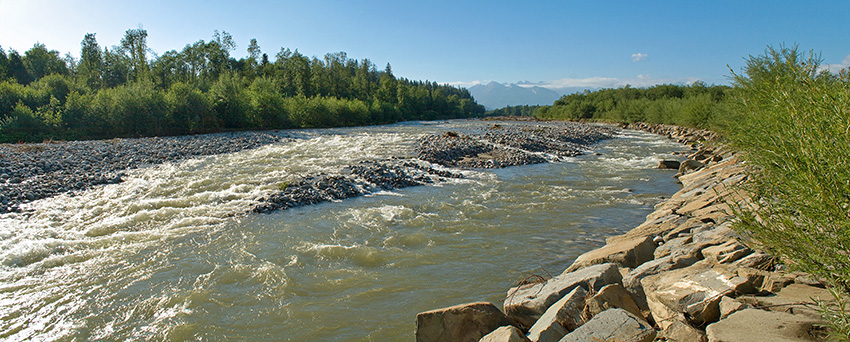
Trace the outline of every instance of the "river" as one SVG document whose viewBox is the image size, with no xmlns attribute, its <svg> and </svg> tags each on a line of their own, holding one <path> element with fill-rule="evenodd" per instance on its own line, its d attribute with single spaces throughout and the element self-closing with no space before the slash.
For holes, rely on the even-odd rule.
<svg viewBox="0 0 850 342">
<path fill-rule="evenodd" d="M 129 171 L 123 182 L 31 202 L 26 213 L 0 214 L 0 339 L 12 341 L 134 340 L 369 341 L 412 341 L 417 312 L 473 301 L 490 301 L 500 305 L 508 288 L 525 277 L 557 275 L 580 253 L 602 245 L 606 237 L 624 232 L 642 222 L 655 204 L 679 189 L 670 171 L 653 169 L 657 162 L 686 147 L 649 133 L 623 130 L 585 154 L 557 162 L 499 169 L 462 171 L 465 177 L 431 185 L 375 193 L 368 196 L 277 211 L 270 214 L 244 214 L 261 199 L 304 173 L 334 173 L 363 159 L 413 158 L 416 139 L 426 134 L 465 129 L 467 121 L 435 123 L 412 122 L 386 126 L 292 131 L 293 140 L 241 152 L 199 158 Z"/>
</svg>

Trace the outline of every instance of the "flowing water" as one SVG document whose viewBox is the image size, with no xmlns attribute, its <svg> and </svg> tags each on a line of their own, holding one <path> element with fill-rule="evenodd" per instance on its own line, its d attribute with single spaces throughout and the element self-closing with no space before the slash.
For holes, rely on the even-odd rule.
<svg viewBox="0 0 850 342">
<path fill-rule="evenodd" d="M 0 340 L 91 340 L 412 341 L 417 312 L 473 301 L 501 303 L 508 288 L 528 275 L 558 275 L 578 254 L 603 244 L 606 237 L 627 231 L 641 222 L 655 204 L 678 189 L 670 171 L 653 170 L 655 163 L 684 147 L 649 133 L 626 131 L 596 146 L 587 154 L 560 162 L 491 170 L 464 171 L 465 178 L 430 186 L 414 187 L 336 202 L 300 207 L 268 214 L 245 214 L 259 199 L 302 174 L 317 172 L 333 173 L 359 160 L 394 157 L 413 158 L 415 139 L 425 134 L 465 128 L 468 122 L 447 122 L 438 124 L 408 123 L 382 127 L 295 131 L 296 140 L 232 154 L 207 157 L 131 171 L 123 183 L 32 202 L 29 214 L 0 215 Z"/>
</svg>

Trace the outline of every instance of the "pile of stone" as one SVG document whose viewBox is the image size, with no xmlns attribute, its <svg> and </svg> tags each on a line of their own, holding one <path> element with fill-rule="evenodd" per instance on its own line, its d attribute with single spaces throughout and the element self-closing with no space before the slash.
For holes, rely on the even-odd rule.
<svg viewBox="0 0 850 342">
<path fill-rule="evenodd" d="M 692 139 L 698 135 L 686 132 L 691 138 L 673 136 L 699 145 L 700 149 L 687 159 L 702 164 L 697 167 L 684 169 L 678 178 L 684 187 L 668 200 L 657 205 L 644 223 L 625 234 L 607 239 L 605 246 L 581 255 L 563 273 L 550 279 L 514 287 L 508 291 L 501 309 L 490 303 L 474 303 L 421 313 L 417 316 L 416 341 L 706 341 L 815 341 L 823 338 L 822 322 L 813 300 L 831 301 L 833 297 L 821 282 L 806 274 L 786 272 L 774 257 L 751 248 L 732 228 L 730 203 L 747 201 L 748 197 L 734 190 L 747 178 L 742 162 L 727 150 L 709 148 Z"/>
<path fill-rule="evenodd" d="M 421 138 L 417 147 L 418 159 L 449 167 L 472 168 L 501 168 L 510 166 L 536 164 L 559 160 L 561 158 L 580 155 L 592 145 L 602 140 L 611 138 L 614 128 L 610 126 L 592 125 L 576 123 L 555 123 L 535 124 L 512 122 L 495 123 L 481 132 L 469 132 L 468 134 L 453 132 L 431 135 Z"/>
<path fill-rule="evenodd" d="M 86 190 L 98 185 L 120 183 L 126 170 L 169 162 L 175 162 L 194 157 L 236 152 L 278 142 L 290 140 L 285 132 L 266 131 L 262 132 L 240 132 L 185 136 L 57 142 L 34 144 L 0 144 L 0 214 L 10 212 L 21 212 L 21 204 L 69 192 Z"/>
<path fill-rule="evenodd" d="M 251 210 L 256 213 L 268 213 L 278 210 L 332 201 L 336 201 L 368 194 L 378 191 L 391 190 L 446 181 L 451 178 L 462 178 L 461 174 L 448 171 L 435 169 L 423 163 L 418 163 L 408 160 L 392 159 L 382 161 L 374 160 L 363 161 L 358 164 L 348 166 L 339 175 L 319 174 L 305 176 L 295 182 L 283 185 L 281 191 L 259 200 L 262 202 Z"/>
</svg>

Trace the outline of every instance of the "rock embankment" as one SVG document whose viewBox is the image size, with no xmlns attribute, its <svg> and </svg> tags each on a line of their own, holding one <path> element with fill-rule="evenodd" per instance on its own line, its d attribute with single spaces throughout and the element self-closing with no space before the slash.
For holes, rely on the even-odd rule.
<svg viewBox="0 0 850 342">
<path fill-rule="evenodd" d="M 193 157 L 236 152 L 290 139 L 283 132 L 236 132 L 188 136 L 120 139 L 29 144 L 0 144 L 0 213 L 19 212 L 21 204 L 67 192 L 85 190 L 98 185 L 120 183 L 126 170 L 169 162 L 176 162 Z"/>
<path fill-rule="evenodd" d="M 479 322 L 469 329 L 458 329 L 453 320 L 466 320 L 466 316 L 448 316 L 440 313 L 448 309 L 430 311 L 428 321 L 417 320 L 417 341 L 666 341 L 812 341 L 821 339 L 824 333 L 818 326 L 820 318 L 812 299 L 829 300 L 833 298 L 820 282 L 805 274 L 785 272 L 772 256 L 753 249 L 732 229 L 732 213 L 727 201 L 746 201 L 748 197 L 736 192 L 736 186 L 747 179 L 743 164 L 731 150 L 710 147 L 703 144 L 712 135 L 676 128 L 649 125 L 633 127 L 663 133 L 697 148 L 689 157 L 695 167 L 681 170 L 678 176 L 683 188 L 669 199 L 657 205 L 645 222 L 625 234 L 608 238 L 605 246 L 581 255 L 563 273 L 548 280 L 518 286 L 508 290 L 499 315 L 489 314 L 496 321 L 508 320 L 511 324 L 490 330 L 493 325 Z M 477 334 L 435 339 L 441 326 L 454 326 L 453 330 L 475 330 Z M 463 305 L 452 307 L 451 312 L 466 312 Z M 440 322 L 437 327 L 427 322 Z"/>
</svg>

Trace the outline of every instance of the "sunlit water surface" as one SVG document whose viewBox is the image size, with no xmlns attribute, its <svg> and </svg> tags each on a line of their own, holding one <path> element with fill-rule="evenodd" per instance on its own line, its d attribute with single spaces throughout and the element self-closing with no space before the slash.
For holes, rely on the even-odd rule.
<svg viewBox="0 0 850 342">
<path fill-rule="evenodd" d="M 507 289 L 527 275 L 559 274 L 578 254 L 603 244 L 605 237 L 621 233 L 641 222 L 655 204 L 678 189 L 671 172 L 652 169 L 659 160 L 684 147 L 648 133 L 626 131 L 596 146 L 588 154 L 557 163 L 463 172 L 467 178 L 433 186 L 414 187 L 342 201 L 296 208 L 265 215 L 243 214 L 260 199 L 302 174 L 317 172 L 333 173 L 364 158 L 413 157 L 414 140 L 425 134 L 466 128 L 470 122 L 450 122 L 437 124 L 411 123 L 370 128 L 294 131 L 297 140 L 232 154 L 201 158 L 132 171 L 123 183 L 34 202 L 31 214 L 0 215 L 0 340 L 125 340 L 412 341 L 416 312 L 472 301 L 502 302 Z"/>
</svg>

